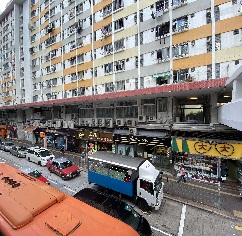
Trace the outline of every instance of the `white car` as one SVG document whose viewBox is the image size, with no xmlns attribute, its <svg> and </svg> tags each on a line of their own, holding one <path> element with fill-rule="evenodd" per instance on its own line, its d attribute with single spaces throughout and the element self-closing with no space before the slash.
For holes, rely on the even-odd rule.
<svg viewBox="0 0 242 236">
<path fill-rule="evenodd" d="M 33 162 L 41 166 L 45 166 L 48 160 L 51 159 L 55 158 L 55 157 L 52 153 L 52 152 L 45 148 L 37 147 L 32 147 L 27 149 L 26 158 L 29 162 Z"/>
</svg>

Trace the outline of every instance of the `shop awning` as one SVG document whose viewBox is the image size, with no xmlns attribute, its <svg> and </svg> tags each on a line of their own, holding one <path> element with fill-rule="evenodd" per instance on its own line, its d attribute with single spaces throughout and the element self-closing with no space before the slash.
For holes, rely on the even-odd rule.
<svg viewBox="0 0 242 236">
<path fill-rule="evenodd" d="M 199 155 L 203 155 L 216 157 L 232 159 L 242 159 L 242 143 L 229 142 L 221 140 L 198 140 L 189 139 L 177 138 L 173 138 L 172 141 L 172 151 L 177 152 L 185 152 L 189 154 Z"/>
<path fill-rule="evenodd" d="M 165 72 L 161 73 L 153 74 L 152 77 L 155 78 L 163 77 L 170 76 L 170 72 Z M 165 78 L 164 77 L 164 79 L 165 79 Z"/>
<path fill-rule="evenodd" d="M 38 126 L 29 126 L 24 129 L 22 130 L 25 132 L 31 132 L 38 128 Z"/>
</svg>

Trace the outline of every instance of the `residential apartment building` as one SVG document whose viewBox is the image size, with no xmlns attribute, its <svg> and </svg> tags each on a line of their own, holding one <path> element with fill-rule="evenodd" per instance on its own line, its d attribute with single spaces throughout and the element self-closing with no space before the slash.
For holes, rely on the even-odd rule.
<svg viewBox="0 0 242 236">
<path fill-rule="evenodd" d="M 83 143 L 73 145 L 80 147 L 93 140 L 95 149 L 101 149 L 102 144 L 98 145 L 101 138 L 95 137 L 92 133 L 111 132 L 113 137 L 101 137 L 110 142 L 117 153 L 126 153 L 132 149 L 132 156 L 147 155 L 154 156 L 158 148 L 164 157 L 170 149 L 171 134 L 175 139 L 181 136 L 206 142 L 213 139 L 208 133 L 220 133 L 226 131 L 233 142 L 239 143 L 241 139 L 232 135 L 239 132 L 219 124 L 221 114 L 219 106 L 232 101 L 232 88 L 226 85 L 226 81 L 241 67 L 242 57 L 242 6 L 239 0 L 148 0 L 85 0 L 25 0 L 20 1 L 12 0 L 0 16 L 1 92 L 1 112 L 2 121 L 13 127 L 19 138 L 38 139 L 38 130 L 29 135 L 22 131 L 27 126 L 39 127 L 53 134 L 54 130 L 70 130 L 78 132 L 77 137 L 89 136 Z M 230 138 L 217 135 L 216 139 L 222 142 Z M 199 131 L 198 135 L 192 135 L 190 131 Z M 190 150 L 190 154 L 199 154 L 196 150 Z M 209 153 L 213 156 L 221 156 L 222 154 Z M 175 149 L 184 152 L 184 148 Z M 241 158 L 239 154 L 233 159 Z M 242 130 L 236 126 L 237 130 Z"/>
</svg>

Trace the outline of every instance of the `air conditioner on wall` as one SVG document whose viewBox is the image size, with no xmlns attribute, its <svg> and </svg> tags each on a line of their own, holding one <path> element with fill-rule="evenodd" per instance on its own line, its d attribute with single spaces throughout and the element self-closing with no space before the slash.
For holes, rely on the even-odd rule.
<svg viewBox="0 0 242 236">
<path fill-rule="evenodd" d="M 129 134 L 132 135 L 137 135 L 138 133 L 136 128 L 129 128 Z"/>
<path fill-rule="evenodd" d="M 156 121 L 157 120 L 155 116 L 149 116 L 148 119 L 148 121 Z"/>
<path fill-rule="evenodd" d="M 63 121 L 63 128 L 68 128 L 68 122 L 67 121 Z"/>
<path fill-rule="evenodd" d="M 113 118 L 107 118 L 109 119 L 105 119 L 105 126 L 108 128 L 113 128 Z"/>
<path fill-rule="evenodd" d="M 124 126 L 124 119 L 116 119 L 116 125 L 119 126 Z"/>
<path fill-rule="evenodd" d="M 132 127 L 133 125 L 133 120 L 131 119 L 126 119 L 126 125 Z"/>
<path fill-rule="evenodd" d="M 68 121 L 68 128 L 72 128 L 73 130 L 74 126 L 74 121 Z"/>
<path fill-rule="evenodd" d="M 54 121 L 56 122 L 55 126 L 56 128 L 60 128 L 61 126 L 61 120 L 57 120 L 59 121 Z"/>
<path fill-rule="evenodd" d="M 101 127 L 105 127 L 105 119 L 103 118 L 98 118 L 98 126 Z"/>
<path fill-rule="evenodd" d="M 91 126 L 93 127 L 97 127 L 98 125 L 98 119 L 97 118 L 93 118 L 92 121 Z"/>
<path fill-rule="evenodd" d="M 138 117 L 138 122 L 146 122 L 146 116 L 140 115 Z"/>
</svg>

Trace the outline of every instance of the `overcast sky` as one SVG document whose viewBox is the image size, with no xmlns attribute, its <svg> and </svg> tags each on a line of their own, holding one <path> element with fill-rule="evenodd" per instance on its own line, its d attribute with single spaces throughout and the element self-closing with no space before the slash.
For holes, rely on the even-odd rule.
<svg viewBox="0 0 242 236">
<path fill-rule="evenodd" d="M 9 3 L 9 0 L 8 0 L 0 0 L 0 11 L 3 12 L 8 1 Z"/>
</svg>

